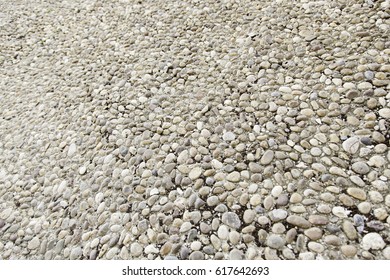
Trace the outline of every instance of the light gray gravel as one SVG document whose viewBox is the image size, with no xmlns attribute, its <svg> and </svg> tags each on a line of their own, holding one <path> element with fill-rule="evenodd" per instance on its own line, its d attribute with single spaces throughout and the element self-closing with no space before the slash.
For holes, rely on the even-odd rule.
<svg viewBox="0 0 390 280">
<path fill-rule="evenodd" d="M 1 0 L 0 5 L 0 259 L 142 259 L 147 260 L 206 259 L 390 259 L 390 58 L 390 1 L 240 0 L 189 0 L 177 1 L 145 0 L 74 0 L 56 1 L 34 0 Z"/>
</svg>

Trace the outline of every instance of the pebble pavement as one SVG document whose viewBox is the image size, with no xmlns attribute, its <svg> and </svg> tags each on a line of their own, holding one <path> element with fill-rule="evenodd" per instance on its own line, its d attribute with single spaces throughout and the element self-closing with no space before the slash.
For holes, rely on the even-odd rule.
<svg viewBox="0 0 390 280">
<path fill-rule="evenodd" d="M 184 0 L 178 1 L 134 0 L 1 0 L 0 5 L 0 259 L 273 259 L 390 259 L 390 38 L 390 0 L 316 1 Z"/>
</svg>

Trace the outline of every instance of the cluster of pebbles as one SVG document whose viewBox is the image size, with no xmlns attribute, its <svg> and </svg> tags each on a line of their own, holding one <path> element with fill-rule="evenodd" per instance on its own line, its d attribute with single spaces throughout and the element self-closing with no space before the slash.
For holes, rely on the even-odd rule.
<svg viewBox="0 0 390 280">
<path fill-rule="evenodd" d="M 374 259 L 390 259 L 390 1 L 230 0 L 183 0 L 179 1 L 137 0 L 2 0 L 0 6 L 0 259 Z"/>
</svg>

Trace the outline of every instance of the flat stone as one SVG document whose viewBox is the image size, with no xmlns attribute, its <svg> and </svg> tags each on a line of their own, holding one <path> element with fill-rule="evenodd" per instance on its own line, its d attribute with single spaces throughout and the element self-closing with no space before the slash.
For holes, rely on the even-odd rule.
<svg viewBox="0 0 390 280">
<path fill-rule="evenodd" d="M 226 180 L 230 181 L 231 182 L 239 182 L 240 180 L 240 173 L 236 171 L 234 171 L 230 173 L 226 176 Z"/>
<path fill-rule="evenodd" d="M 131 244 L 130 249 L 130 254 L 135 257 L 139 257 L 143 252 L 143 248 L 139 243 L 135 242 Z"/>
<path fill-rule="evenodd" d="M 309 250 L 317 253 L 322 253 L 325 249 L 323 245 L 317 242 L 314 242 L 312 241 L 308 243 L 308 246 Z"/>
<path fill-rule="evenodd" d="M 270 219 L 275 222 L 280 221 L 286 219 L 288 212 L 286 210 L 282 209 L 273 209 L 269 214 Z"/>
<path fill-rule="evenodd" d="M 304 234 L 312 240 L 314 240 L 312 241 L 318 240 L 322 237 L 323 233 L 323 232 L 320 228 L 314 227 L 313 227 L 304 231 Z"/>
<path fill-rule="evenodd" d="M 195 251 L 191 253 L 189 257 L 190 260 L 204 260 L 204 258 L 205 258 L 203 253 L 199 251 Z"/>
<path fill-rule="evenodd" d="M 347 257 L 354 257 L 357 253 L 357 248 L 355 246 L 351 245 L 343 245 L 342 247 L 341 245 L 341 249 L 340 247 L 342 253 Z"/>
<path fill-rule="evenodd" d="M 180 229 L 180 233 L 184 233 L 189 231 L 192 227 L 192 224 L 189 222 L 185 222 L 181 225 Z"/>
<path fill-rule="evenodd" d="M 243 217 L 244 222 L 247 224 L 248 224 L 252 223 L 255 218 L 256 214 L 255 211 L 251 210 L 252 209 L 249 209 L 245 210 Z"/>
<path fill-rule="evenodd" d="M 240 219 L 236 213 L 232 212 L 227 212 L 222 215 L 222 222 L 227 225 L 235 229 L 239 229 L 241 225 L 241 223 Z"/>
<path fill-rule="evenodd" d="M 358 137 L 351 137 L 349 138 L 343 142 L 342 146 L 344 150 L 350 154 L 354 154 L 358 151 L 360 146 L 360 142 Z"/>
<path fill-rule="evenodd" d="M 356 230 L 353 224 L 353 223 L 348 220 L 344 220 L 342 224 L 342 228 L 348 239 L 353 240 L 357 239 L 358 237 L 358 235 Z"/>
<path fill-rule="evenodd" d="M 192 168 L 188 175 L 189 178 L 194 181 L 195 180 L 199 178 L 201 176 L 202 172 L 202 168 L 200 167 L 195 167 L 193 168 Z"/>
<path fill-rule="evenodd" d="M 386 260 L 390 260 L 390 246 L 387 247 L 382 251 L 383 255 Z"/>
<path fill-rule="evenodd" d="M 340 218 L 345 218 L 349 216 L 347 215 L 351 212 L 343 207 L 339 206 L 336 206 L 332 208 L 332 213 L 336 216 Z"/>
<path fill-rule="evenodd" d="M 72 157 L 76 152 L 77 151 L 77 147 L 75 143 L 72 143 L 69 147 L 67 155 L 69 156 L 67 157 Z"/>
<path fill-rule="evenodd" d="M 311 227 L 311 223 L 304 218 L 300 216 L 294 215 L 289 215 L 291 216 L 287 217 L 287 222 L 295 226 L 306 229 Z"/>
<path fill-rule="evenodd" d="M 271 150 L 267 150 L 263 155 L 260 160 L 260 163 L 263 165 L 268 165 L 273 160 L 274 156 L 274 152 Z"/>
<path fill-rule="evenodd" d="M 328 235 L 324 237 L 324 242 L 329 245 L 335 246 L 339 246 L 341 245 L 341 241 L 339 237 L 335 235 Z"/>
<path fill-rule="evenodd" d="M 87 169 L 86 168 L 85 166 L 81 166 L 79 169 L 79 173 L 80 175 L 84 175 L 85 174 Z"/>
<path fill-rule="evenodd" d="M 180 164 L 184 164 L 188 161 L 189 157 L 189 154 L 188 150 L 186 150 L 182 151 L 178 156 L 177 159 L 177 163 Z"/>
<path fill-rule="evenodd" d="M 390 119 L 390 108 L 383 108 L 378 111 L 378 112 L 381 117 L 386 119 Z"/>
<path fill-rule="evenodd" d="M 363 201 L 366 200 L 367 196 L 365 191 L 359 188 L 351 187 L 347 189 L 347 193 L 351 196 L 355 198 Z"/>
<path fill-rule="evenodd" d="M 229 256 L 229 260 L 243 260 L 245 257 L 244 253 L 241 251 L 237 249 L 234 249 L 230 251 Z"/>
<path fill-rule="evenodd" d="M 382 237 L 377 233 L 369 233 L 365 235 L 362 240 L 362 246 L 364 250 L 379 250 L 385 248 L 386 245 Z"/>
<path fill-rule="evenodd" d="M 79 247 L 75 247 L 77 248 L 73 248 L 70 253 L 70 260 L 76 260 L 81 258 L 82 254 L 83 253 L 81 248 Z"/>
<path fill-rule="evenodd" d="M 7 208 L 3 210 L 0 215 L 0 218 L 4 220 L 8 220 L 7 219 L 11 214 L 13 210 L 11 209 L 13 208 Z"/>
<path fill-rule="evenodd" d="M 276 249 L 280 249 L 284 246 L 286 242 L 283 238 L 278 235 L 274 234 L 272 234 L 267 237 L 267 239 L 266 244 L 271 248 Z"/>
<path fill-rule="evenodd" d="M 31 250 L 33 250 L 39 247 L 40 243 L 40 241 L 38 237 L 35 237 L 29 241 L 27 248 Z"/>
<path fill-rule="evenodd" d="M 363 214 L 367 214 L 371 211 L 372 207 L 370 203 L 366 201 L 359 203 L 357 207 L 358 207 L 359 212 Z"/>
<path fill-rule="evenodd" d="M 229 132 L 225 132 L 223 135 L 223 140 L 226 141 L 231 141 L 235 140 L 236 136 L 233 132 L 227 131 Z"/>
<path fill-rule="evenodd" d="M 354 162 L 356 163 L 352 164 L 352 170 L 357 173 L 363 175 L 367 174 L 370 170 L 369 166 L 366 163 L 362 162 Z"/>
</svg>

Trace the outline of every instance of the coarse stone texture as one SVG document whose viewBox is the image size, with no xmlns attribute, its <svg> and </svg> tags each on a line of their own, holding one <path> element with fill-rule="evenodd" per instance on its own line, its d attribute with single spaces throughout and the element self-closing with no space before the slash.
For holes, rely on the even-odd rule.
<svg viewBox="0 0 390 280">
<path fill-rule="evenodd" d="M 67 0 L 59 1 L 24 0 L 1 0 L 0 6 L 0 259 L 109 259 L 113 260 L 316 259 L 389 259 L 390 167 L 390 79 L 389 0 L 371 1 L 202 0 L 162 1 Z"/>
</svg>

